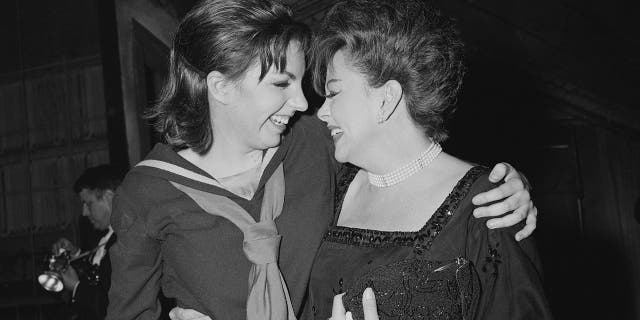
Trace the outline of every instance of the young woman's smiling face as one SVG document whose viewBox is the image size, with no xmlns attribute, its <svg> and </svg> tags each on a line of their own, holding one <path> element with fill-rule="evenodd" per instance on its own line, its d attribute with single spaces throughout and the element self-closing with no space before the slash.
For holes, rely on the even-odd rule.
<svg viewBox="0 0 640 320">
<path fill-rule="evenodd" d="M 230 105 L 225 108 L 224 121 L 214 122 L 214 128 L 218 127 L 214 136 L 217 140 L 221 135 L 241 147 L 246 147 L 250 150 L 263 150 L 280 145 L 281 136 L 295 112 L 307 110 L 307 102 L 302 90 L 302 80 L 305 69 L 305 58 L 296 41 L 292 42 L 287 49 L 287 61 L 285 70 L 279 71 L 273 65 L 261 81 L 259 78 L 261 71 L 260 63 L 256 63 L 248 69 L 243 78 L 233 84 L 230 101 Z"/>
<path fill-rule="evenodd" d="M 357 164 L 359 158 L 366 157 L 367 151 L 378 132 L 376 130 L 376 106 L 380 100 L 376 93 L 376 89 L 370 87 L 363 74 L 353 68 L 343 50 L 336 53 L 327 69 L 325 86 L 326 94 L 326 100 L 318 112 L 318 117 L 327 124 L 333 138 L 335 146 L 335 157 L 337 161 Z"/>
</svg>

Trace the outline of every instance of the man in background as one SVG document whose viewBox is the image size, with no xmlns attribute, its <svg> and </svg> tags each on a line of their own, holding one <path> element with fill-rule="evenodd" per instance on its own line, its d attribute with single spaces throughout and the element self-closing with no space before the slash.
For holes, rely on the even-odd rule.
<svg viewBox="0 0 640 320">
<path fill-rule="evenodd" d="M 85 274 L 79 276 L 79 272 L 72 266 L 68 267 L 64 273 L 60 274 L 65 290 L 71 294 L 72 307 L 78 316 L 76 320 L 97 320 L 104 319 L 108 302 L 108 291 L 110 286 L 111 272 L 111 266 L 107 250 L 116 241 L 110 223 L 113 197 L 126 172 L 126 171 L 111 165 L 101 165 L 86 169 L 74 184 L 74 191 L 79 195 L 83 207 L 82 215 L 88 218 L 94 228 L 104 233 L 104 235 L 89 252 L 82 253 L 78 246 L 69 240 L 64 238 L 59 239 L 52 247 L 53 254 L 59 254 L 62 249 L 68 251 L 72 257 L 78 257 L 82 254 L 86 254 L 88 260 L 86 265 L 90 266 Z"/>
</svg>

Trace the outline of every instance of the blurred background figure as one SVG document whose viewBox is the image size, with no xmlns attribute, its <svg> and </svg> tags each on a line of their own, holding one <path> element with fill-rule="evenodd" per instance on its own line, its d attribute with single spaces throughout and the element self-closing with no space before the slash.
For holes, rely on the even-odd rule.
<svg viewBox="0 0 640 320">
<path fill-rule="evenodd" d="M 80 272 L 70 264 L 59 275 L 65 290 L 71 294 L 71 303 L 78 320 L 101 319 L 105 318 L 111 274 L 111 265 L 107 250 L 116 241 L 110 223 L 113 196 L 116 189 L 121 182 L 126 171 L 117 167 L 109 165 L 102 165 L 89 168 L 77 179 L 74 185 L 74 192 L 79 195 L 82 205 L 82 215 L 88 218 L 94 228 L 104 234 L 92 249 L 83 253 L 78 246 L 66 238 L 61 238 L 52 245 L 52 255 L 58 255 L 67 251 L 72 259 L 83 260 L 84 272 Z"/>
</svg>

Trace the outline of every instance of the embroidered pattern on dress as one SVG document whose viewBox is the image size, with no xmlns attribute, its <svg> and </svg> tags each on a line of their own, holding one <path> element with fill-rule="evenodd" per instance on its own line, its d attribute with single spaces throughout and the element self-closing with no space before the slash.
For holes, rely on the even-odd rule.
<svg viewBox="0 0 640 320">
<path fill-rule="evenodd" d="M 369 286 L 375 291 L 380 319 L 466 319 L 475 309 L 480 292 L 480 285 L 472 264 L 464 258 L 458 258 L 452 261 L 443 262 L 414 259 L 398 261 L 372 270 L 358 279 L 354 285 L 348 288 L 343 299 L 346 310 L 351 311 L 354 319 L 363 319 L 361 293 Z"/>
<path fill-rule="evenodd" d="M 429 250 L 433 242 L 452 217 L 462 199 L 466 197 L 477 178 L 488 171 L 487 167 L 475 166 L 469 170 L 457 184 L 422 228 L 416 232 L 396 232 L 372 230 L 338 226 L 333 225 L 327 232 L 322 240 L 356 246 L 373 247 L 391 247 L 398 246 L 413 247 L 417 254 L 422 254 L 425 250 Z M 345 165 L 348 172 L 343 174 L 337 186 L 335 211 L 337 216 L 341 210 L 345 195 L 348 187 L 355 177 L 359 169 L 352 165 Z"/>
</svg>

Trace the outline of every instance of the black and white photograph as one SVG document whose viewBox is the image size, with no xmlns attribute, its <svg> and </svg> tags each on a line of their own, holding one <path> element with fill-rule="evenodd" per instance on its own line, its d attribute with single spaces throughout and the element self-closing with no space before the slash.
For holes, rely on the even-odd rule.
<svg viewBox="0 0 640 320">
<path fill-rule="evenodd" d="M 409 320 L 640 319 L 640 30 L 637 5 L 631 1 L 347 0 L 8 0 L 0 4 L 0 177 L 0 320 Z"/>
</svg>

